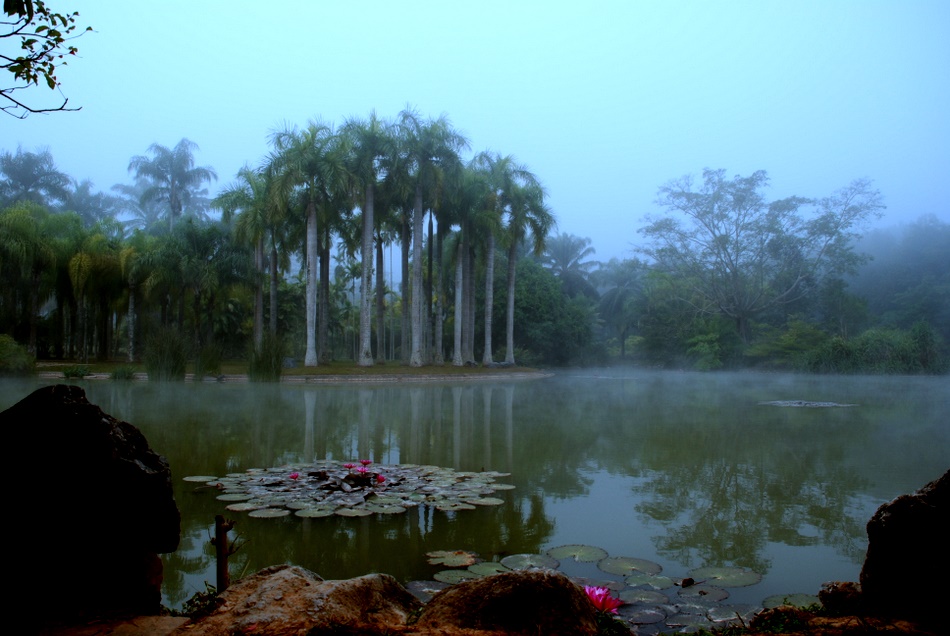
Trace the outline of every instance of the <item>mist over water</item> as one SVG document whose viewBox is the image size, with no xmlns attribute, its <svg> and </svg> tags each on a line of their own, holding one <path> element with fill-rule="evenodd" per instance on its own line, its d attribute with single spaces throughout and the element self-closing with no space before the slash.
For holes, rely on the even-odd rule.
<svg viewBox="0 0 950 636">
<path fill-rule="evenodd" d="M 772 594 L 815 593 L 826 580 L 857 580 L 866 547 L 865 523 L 880 504 L 940 476 L 950 465 L 950 382 L 934 377 L 847 377 L 741 373 L 692 373 L 614 369 L 557 372 L 553 377 L 530 381 L 346 386 L 81 382 L 91 402 L 142 430 L 154 450 L 168 458 L 183 522 L 179 551 L 165 557 L 164 603 L 175 608 L 214 579 L 213 549 L 208 542 L 216 513 L 235 519 L 240 549 L 232 558 L 232 576 L 238 577 L 275 563 L 292 562 L 328 578 L 346 578 L 376 571 L 390 573 L 402 581 L 428 579 L 441 568 L 426 564 L 425 551 L 471 549 L 488 560 L 574 543 L 597 545 L 613 555 L 655 560 L 669 577 L 680 577 L 699 565 L 737 565 L 763 573 L 762 584 L 732 590 L 732 601 L 755 603 Z M 259 519 L 226 510 L 213 491 L 182 480 L 187 475 L 215 475 L 327 459 L 347 461 L 369 458 L 377 464 L 431 464 L 466 471 L 509 471 L 514 490 L 497 492 L 504 505 L 446 513 L 422 507 L 393 516 Z M 0 408 L 9 407 L 41 382 L 0 381 Z M 835 408 L 786 408 L 760 403 L 796 400 L 855 405 Z M 578 565 L 573 573 L 597 576 Z"/>
</svg>

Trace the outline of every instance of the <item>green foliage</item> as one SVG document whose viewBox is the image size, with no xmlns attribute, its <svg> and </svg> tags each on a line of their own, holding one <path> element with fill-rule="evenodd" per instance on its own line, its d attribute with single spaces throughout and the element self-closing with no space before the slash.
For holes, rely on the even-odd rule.
<svg viewBox="0 0 950 636">
<path fill-rule="evenodd" d="M 249 365 L 249 379 L 254 382 L 276 382 L 280 380 L 285 352 L 285 347 L 281 338 L 266 332 L 263 336 L 260 351 L 256 351 L 251 346 Z"/>
<path fill-rule="evenodd" d="M 113 370 L 110 376 L 112 380 L 133 380 L 135 372 L 135 367 L 127 365 L 117 367 Z"/>
<path fill-rule="evenodd" d="M 145 345 L 144 360 L 149 380 L 168 381 L 172 380 L 183 381 L 185 377 L 187 357 L 187 343 L 178 330 L 170 327 L 164 327 L 155 331 L 147 337 Z"/>
<path fill-rule="evenodd" d="M 756 342 L 746 349 L 745 356 L 752 361 L 764 366 L 781 369 L 794 369 L 802 367 L 804 358 L 827 343 L 831 339 L 825 332 L 800 317 L 792 317 L 788 322 L 784 330 L 766 328 L 763 335 L 758 338 Z"/>
<path fill-rule="evenodd" d="M 208 344 L 200 348 L 195 359 L 195 368 L 194 373 L 196 380 L 208 376 L 216 376 L 221 374 L 221 364 L 223 356 L 223 351 L 221 346 L 214 344 Z"/>
<path fill-rule="evenodd" d="M 939 354 L 936 332 L 926 323 L 920 322 L 910 331 L 881 328 L 870 329 L 850 340 L 839 337 L 833 338 L 804 357 L 805 370 L 815 372 L 853 373 L 934 374 L 946 372 L 948 363 Z"/>
<path fill-rule="evenodd" d="M 208 615 L 215 610 L 218 604 L 218 593 L 215 587 L 205 581 L 205 592 L 197 592 L 183 604 L 181 614 L 194 620 Z"/>
<path fill-rule="evenodd" d="M 17 344 L 15 340 L 10 336 L 5 334 L 0 334 L 0 375 L 27 375 L 32 374 L 35 370 L 35 360 L 33 356 L 29 354 L 26 348 Z"/>
<path fill-rule="evenodd" d="M 695 335 L 688 340 L 689 348 L 687 352 L 695 358 L 694 366 L 697 370 L 706 371 L 714 370 L 722 367 L 723 363 L 721 359 L 721 355 L 722 351 L 719 342 L 719 334 L 713 333 Z"/>
<path fill-rule="evenodd" d="M 91 373 L 89 367 L 84 365 L 74 365 L 63 369 L 64 378 L 69 379 L 82 379 Z"/>
<path fill-rule="evenodd" d="M 41 80 L 50 89 L 57 89 L 61 85 L 56 75 L 57 65 L 65 66 L 67 62 L 79 50 L 69 42 L 80 35 L 75 33 L 78 12 L 61 13 L 50 10 L 42 0 L 16 0 L 4 3 L 4 11 L 11 19 L 5 20 L 0 31 L 0 40 L 14 37 L 19 39 L 19 54 L 14 57 L 0 56 L 0 68 L 13 74 L 12 85 L 0 88 L 0 98 L 4 99 L 0 109 L 21 119 L 31 112 L 43 112 L 51 110 L 65 110 L 66 99 L 58 108 L 32 108 L 12 96 L 17 90 L 40 84 Z M 86 31 L 93 29 L 87 26 Z"/>
</svg>

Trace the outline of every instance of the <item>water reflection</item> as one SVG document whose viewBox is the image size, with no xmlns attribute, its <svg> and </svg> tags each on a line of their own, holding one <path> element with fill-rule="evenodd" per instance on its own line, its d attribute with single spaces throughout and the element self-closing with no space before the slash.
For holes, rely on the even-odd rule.
<svg viewBox="0 0 950 636">
<path fill-rule="evenodd" d="M 490 559 L 570 543 L 592 543 L 615 555 L 637 556 L 660 562 L 672 577 L 699 565 L 740 565 L 767 575 L 747 601 L 756 602 L 772 593 L 815 592 L 826 579 L 856 579 L 866 546 L 864 524 L 880 503 L 922 485 L 946 471 L 950 449 L 945 414 L 950 401 L 946 378 L 840 378 L 746 374 L 586 371 L 541 380 L 500 383 L 366 386 L 169 384 L 84 382 L 90 400 L 141 429 L 154 449 L 169 458 L 183 520 L 181 548 L 166 558 L 165 603 L 175 608 L 214 579 L 213 551 L 209 543 L 213 517 L 225 509 L 209 489 L 200 490 L 179 478 L 196 474 L 222 475 L 247 469 L 327 459 L 440 465 L 463 471 L 495 470 L 510 473 L 515 489 L 496 493 L 506 504 L 455 513 L 419 508 L 398 516 L 256 519 L 234 512 L 241 548 L 232 560 L 234 577 L 277 563 L 293 562 L 335 579 L 381 570 L 405 580 L 429 578 L 437 569 L 425 563 L 425 551 L 468 548 Z M 798 399 L 855 403 L 856 408 L 802 409 L 761 406 L 761 401 Z M 38 384 L 4 380 L 0 386 L 0 408 L 6 408 Z"/>
</svg>

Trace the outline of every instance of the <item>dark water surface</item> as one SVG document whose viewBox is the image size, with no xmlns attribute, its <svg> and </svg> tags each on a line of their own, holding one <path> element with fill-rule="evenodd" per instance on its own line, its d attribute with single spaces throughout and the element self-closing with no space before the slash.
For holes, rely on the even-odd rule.
<svg viewBox="0 0 950 636">
<path fill-rule="evenodd" d="M 690 373 L 612 369 L 560 372 L 547 379 L 457 384 L 354 386 L 153 383 L 80 381 L 92 403 L 140 428 L 155 451 L 169 459 L 182 518 L 182 542 L 178 552 L 165 556 L 164 603 L 175 608 L 215 579 L 213 549 L 209 543 L 216 513 L 235 519 L 240 550 L 232 557 L 232 577 L 278 563 L 297 563 L 331 580 L 384 571 L 403 581 L 429 579 L 439 568 L 426 563 L 427 550 L 471 550 L 490 560 L 575 543 L 596 545 L 614 556 L 638 557 L 660 563 L 666 576 L 681 577 L 698 566 L 743 566 L 764 574 L 761 584 L 731 590 L 735 602 L 756 604 L 772 594 L 816 593 L 825 580 L 857 580 L 867 543 L 864 525 L 879 505 L 939 477 L 950 465 L 950 382 L 947 378 L 806 376 L 752 373 Z M 390 516 L 256 519 L 226 509 L 213 491 L 182 480 L 183 476 L 224 474 L 322 459 L 349 461 L 362 458 L 381 464 L 408 463 L 444 466 L 464 471 L 493 470 L 512 473 L 504 480 L 517 488 L 496 493 L 505 504 L 452 513 L 422 508 Z M 42 382 L 0 381 L 0 410 L 11 405 Z M 772 407 L 761 402 L 796 400 L 852 404 L 835 408 Z"/>
</svg>

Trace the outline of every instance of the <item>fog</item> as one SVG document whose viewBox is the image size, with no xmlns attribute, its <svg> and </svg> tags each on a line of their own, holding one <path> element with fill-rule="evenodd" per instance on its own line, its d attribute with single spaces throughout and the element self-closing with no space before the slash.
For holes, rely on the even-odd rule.
<svg viewBox="0 0 950 636">
<path fill-rule="evenodd" d="M 195 164 L 214 167 L 219 177 L 210 194 L 229 183 L 244 164 L 257 165 L 270 149 L 268 138 L 275 129 L 319 119 L 339 126 L 348 116 L 393 118 L 409 105 L 427 117 L 445 114 L 470 141 L 470 154 L 488 150 L 514 155 L 543 181 L 561 232 L 591 238 L 597 260 L 630 256 L 643 216 L 654 211 L 657 189 L 668 181 L 709 168 L 745 175 L 763 168 L 771 178 L 770 197 L 825 197 L 857 178 L 871 178 L 886 202 L 885 226 L 929 214 L 950 220 L 943 187 L 950 172 L 950 37 L 950 4 L 936 0 L 900 2 L 792 2 L 781 3 L 627 2 L 331 3 L 289 2 L 267 9 L 258 4 L 167 2 L 149 4 L 106 1 L 78 5 L 80 26 L 95 28 L 73 42 L 80 53 L 57 72 L 71 112 L 0 118 L 0 151 L 50 149 L 59 169 L 102 190 L 132 182 L 128 161 L 155 143 L 171 147 L 184 137 L 200 145 Z M 60 96 L 40 86 L 27 95 L 38 108 L 58 104 Z M 54 11 L 74 9 L 51 1 Z"/>
</svg>

